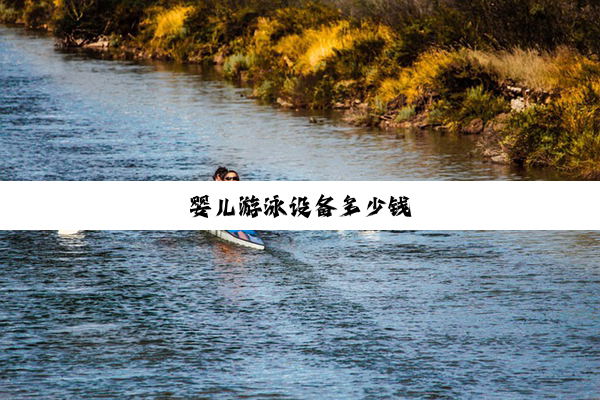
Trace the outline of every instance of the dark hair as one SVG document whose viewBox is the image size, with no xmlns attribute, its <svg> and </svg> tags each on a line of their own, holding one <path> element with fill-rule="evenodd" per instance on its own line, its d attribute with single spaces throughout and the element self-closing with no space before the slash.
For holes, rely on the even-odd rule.
<svg viewBox="0 0 600 400">
<path fill-rule="evenodd" d="M 238 177 L 239 179 L 239 175 L 236 171 L 232 170 L 228 170 L 227 172 L 223 174 L 222 178 L 226 178 L 224 177 L 229 173 L 235 173 Z"/>
<path fill-rule="evenodd" d="M 215 172 L 213 176 L 213 180 L 216 180 L 217 176 L 218 177 L 222 180 L 224 177 L 229 171 L 227 168 L 220 166 L 219 166 Z"/>
</svg>

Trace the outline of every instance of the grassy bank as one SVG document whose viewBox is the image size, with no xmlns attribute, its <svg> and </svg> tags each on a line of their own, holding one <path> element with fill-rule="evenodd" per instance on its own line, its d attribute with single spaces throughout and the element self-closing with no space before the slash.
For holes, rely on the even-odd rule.
<svg viewBox="0 0 600 400">
<path fill-rule="evenodd" d="M 283 107 L 334 108 L 347 109 L 348 121 L 355 124 L 389 127 L 428 127 L 440 130 L 482 135 L 482 153 L 496 161 L 557 168 L 587 179 L 600 179 L 600 65 L 597 60 L 600 43 L 590 39 L 590 33 L 599 32 L 600 7 L 591 1 L 544 1 L 540 0 L 483 2 L 347 1 L 206 1 L 98 0 L 4 1 L 0 4 L 0 18 L 13 18 L 33 27 L 49 26 L 66 46 L 84 46 L 99 40 L 119 53 L 125 49 L 139 57 L 169 59 L 181 62 L 212 62 L 221 65 L 227 79 L 252 82 L 255 96 Z"/>
</svg>

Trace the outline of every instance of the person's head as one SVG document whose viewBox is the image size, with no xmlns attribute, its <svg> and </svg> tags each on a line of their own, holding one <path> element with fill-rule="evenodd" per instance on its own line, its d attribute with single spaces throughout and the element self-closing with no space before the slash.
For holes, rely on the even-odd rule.
<svg viewBox="0 0 600 400">
<path fill-rule="evenodd" d="M 215 172 L 213 176 L 213 180 L 218 181 L 222 181 L 224 180 L 224 176 L 228 173 L 228 169 L 224 167 L 220 166 L 219 166 Z"/>
<path fill-rule="evenodd" d="M 236 171 L 230 170 L 224 175 L 223 181 L 238 181 L 240 180 L 239 176 Z"/>
</svg>

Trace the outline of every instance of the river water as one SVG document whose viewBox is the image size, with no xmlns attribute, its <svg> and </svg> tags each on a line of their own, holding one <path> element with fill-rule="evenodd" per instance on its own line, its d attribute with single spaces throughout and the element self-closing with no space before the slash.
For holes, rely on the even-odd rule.
<svg viewBox="0 0 600 400">
<path fill-rule="evenodd" d="M 208 179 L 219 164 L 238 170 L 244 180 L 503 180 L 557 179 L 555 174 L 538 170 L 525 170 L 483 162 L 470 154 L 474 148 L 474 138 L 436 133 L 387 132 L 346 126 L 340 123 L 339 116 L 314 114 L 321 123 L 310 124 L 311 113 L 276 109 L 247 98 L 248 89 L 236 87 L 195 66 L 183 66 L 166 63 L 146 63 L 101 60 L 91 54 L 56 51 L 51 38 L 29 34 L 18 30 L 0 28 L 0 82 L 3 89 L 0 95 L 0 180 L 185 180 Z"/>
<path fill-rule="evenodd" d="M 262 233 L 269 250 L 262 252 L 233 247 L 196 232 L 95 232 L 63 239 L 52 232 L 0 232 L 0 396 L 5 397 L 40 396 L 50 398 L 97 397 L 198 397 L 365 398 L 369 397 L 504 398 L 534 397 L 591 398 L 599 396 L 600 367 L 600 234 L 569 232 L 288 232 Z"/>
</svg>

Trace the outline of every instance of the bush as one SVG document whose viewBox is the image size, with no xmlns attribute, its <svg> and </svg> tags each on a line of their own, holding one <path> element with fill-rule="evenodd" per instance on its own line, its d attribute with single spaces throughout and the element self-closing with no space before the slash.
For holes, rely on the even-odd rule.
<svg viewBox="0 0 600 400">
<path fill-rule="evenodd" d="M 387 103 L 399 95 L 405 96 L 408 104 L 415 104 L 430 100 L 434 97 L 447 98 L 456 93 L 462 93 L 467 88 L 487 83 L 487 86 L 491 86 L 489 74 L 485 73 L 476 66 L 472 66 L 469 61 L 465 50 L 457 51 L 450 51 L 435 49 L 422 54 L 412 67 L 402 69 L 397 76 L 385 79 L 378 88 L 376 95 Z"/>
<path fill-rule="evenodd" d="M 0 1 L 0 23 L 16 23 L 22 16 L 22 11 L 14 6 L 3 1 Z"/>
<path fill-rule="evenodd" d="M 63 43 L 68 46 L 77 46 L 83 43 L 91 42 L 95 40 L 101 35 L 110 35 L 122 21 L 121 18 L 125 18 L 121 10 L 119 14 L 115 14 L 115 9 L 119 9 L 119 2 L 111 0 L 70 0 L 72 1 L 57 2 L 58 6 L 56 7 L 53 20 L 54 32 L 56 36 L 63 40 Z M 119 24 L 115 25 L 116 20 L 115 15 L 119 17 Z M 131 3 L 135 4 L 138 2 L 134 1 Z"/>
<path fill-rule="evenodd" d="M 235 40 L 244 38 L 248 39 L 257 27 L 257 22 L 260 14 L 249 8 L 242 8 L 241 10 L 224 13 L 216 17 L 214 26 L 212 42 L 219 44 L 227 44 Z"/>
<path fill-rule="evenodd" d="M 414 106 L 408 106 L 399 110 L 399 111 L 395 119 L 395 122 L 402 122 L 408 120 L 417 114 Z"/>
<path fill-rule="evenodd" d="M 301 34 L 305 29 L 316 29 L 324 25 L 328 25 L 334 23 L 339 20 L 341 16 L 338 10 L 326 6 L 316 2 L 310 2 L 303 7 L 288 7 L 275 10 L 272 16 L 272 20 L 277 22 L 277 29 L 274 29 L 270 35 L 269 39 L 274 42 L 285 36 Z"/>
<path fill-rule="evenodd" d="M 513 116 L 510 121 L 510 128 L 504 142 L 513 161 L 528 165 L 551 166 L 574 172 L 584 178 L 600 178 L 600 79 L 595 79 L 570 90 L 563 94 L 562 98 L 546 106 L 537 106 Z"/>
<path fill-rule="evenodd" d="M 510 105 L 504 98 L 495 96 L 490 92 L 486 91 L 481 85 L 466 90 L 464 99 L 461 104 L 458 113 L 457 120 L 464 122 L 468 122 L 475 118 L 479 118 L 486 122 L 490 120 L 500 113 L 509 112 L 510 110 Z"/>
<path fill-rule="evenodd" d="M 179 6 L 160 12 L 156 17 L 154 33 L 154 39 L 181 37 L 186 33 L 184 22 L 188 14 L 193 11 L 193 7 L 186 7 Z"/>
<path fill-rule="evenodd" d="M 226 59 L 223 68 L 223 72 L 225 76 L 231 79 L 240 79 L 242 71 L 248 71 L 253 64 L 253 56 L 249 55 L 239 54 L 239 53 L 231 56 Z"/>
<path fill-rule="evenodd" d="M 31 1 L 27 1 L 24 11 L 23 18 L 24 16 L 24 21 L 27 27 L 35 29 L 43 28 L 47 27 L 52 18 L 54 8 L 54 4 L 50 1 L 41 1 L 37 2 Z"/>
</svg>

